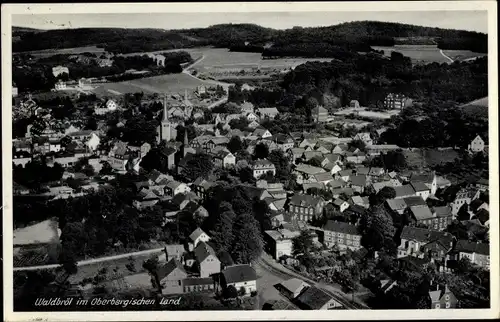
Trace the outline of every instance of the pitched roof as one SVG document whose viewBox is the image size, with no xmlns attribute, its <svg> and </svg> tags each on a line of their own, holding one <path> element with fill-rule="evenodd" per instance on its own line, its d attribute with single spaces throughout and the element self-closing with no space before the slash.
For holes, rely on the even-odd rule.
<svg viewBox="0 0 500 322">
<path fill-rule="evenodd" d="M 417 220 L 426 220 L 432 218 L 433 216 L 430 210 L 427 206 L 414 206 L 410 207 L 410 209 L 411 212 Z"/>
<path fill-rule="evenodd" d="M 425 202 L 421 196 L 413 196 L 409 197 L 403 198 L 408 207 L 419 206 L 427 206 L 426 202 Z"/>
<path fill-rule="evenodd" d="M 416 181 L 418 182 L 413 181 L 412 180 L 410 184 L 416 192 L 426 191 L 430 191 L 430 189 L 424 182 Z"/>
<path fill-rule="evenodd" d="M 318 197 L 306 194 L 294 194 L 290 199 L 290 204 L 293 205 L 310 207 L 314 207 L 320 202 L 325 200 L 321 197 Z"/>
<path fill-rule="evenodd" d="M 440 207 L 434 207 L 433 210 L 437 217 L 444 217 L 451 216 L 452 214 L 452 210 L 450 206 L 442 206 Z"/>
<path fill-rule="evenodd" d="M 184 269 L 182 264 L 176 258 L 172 258 L 169 262 L 159 268 L 157 273 L 160 280 L 168 276 L 176 269 L 178 269 L 185 273 L 186 273 Z"/>
<path fill-rule="evenodd" d="M 345 203 L 346 203 L 346 201 L 342 199 L 338 198 L 334 200 L 333 203 L 334 205 L 339 206 L 339 207 Z"/>
<path fill-rule="evenodd" d="M 196 239 L 198 239 L 202 234 L 206 234 L 202 229 L 198 227 L 198 228 L 193 231 L 190 235 L 189 237 L 192 241 L 196 241 Z"/>
<path fill-rule="evenodd" d="M 360 175 L 366 175 L 370 173 L 370 169 L 366 167 L 360 167 L 355 169 L 357 174 Z"/>
<path fill-rule="evenodd" d="M 326 224 L 323 226 L 323 230 L 327 230 L 330 231 L 343 233 L 353 235 L 358 235 L 360 234 L 356 226 L 342 222 L 338 222 L 333 220 L 328 220 Z"/>
<path fill-rule="evenodd" d="M 365 187 L 367 182 L 367 176 L 365 175 L 358 175 L 354 176 L 351 176 L 350 178 L 351 184 L 352 186 L 356 186 Z"/>
<path fill-rule="evenodd" d="M 284 288 L 293 293 L 294 293 L 302 287 L 304 286 L 308 287 L 309 285 L 304 281 L 300 279 L 296 278 L 291 278 L 282 282 L 281 283 L 281 284 Z"/>
<path fill-rule="evenodd" d="M 415 195 L 415 192 L 412 186 L 410 185 L 404 185 L 395 187 L 394 188 L 396 192 L 396 197 L 398 198 Z"/>
<path fill-rule="evenodd" d="M 447 232 L 444 232 L 415 227 L 405 226 L 402 231 L 401 235 L 401 239 L 411 240 L 415 240 L 421 242 L 428 242 L 432 240 L 440 240 L 449 245 L 453 240 L 453 235 Z"/>
<path fill-rule="evenodd" d="M 313 310 L 322 308 L 327 303 L 332 300 L 332 297 L 322 290 L 313 286 L 306 289 L 302 294 L 297 297 L 297 301 L 309 309 L 313 309 Z"/>
<path fill-rule="evenodd" d="M 203 262 L 205 259 L 211 255 L 217 258 L 215 250 L 209 245 L 208 244 L 204 242 L 200 242 L 196 247 L 194 250 L 194 253 L 196 258 L 199 263 Z"/>
<path fill-rule="evenodd" d="M 244 282 L 253 281 L 257 279 L 257 275 L 255 270 L 250 265 L 246 264 L 241 264 L 237 265 L 227 266 L 222 273 L 226 282 L 227 283 L 231 283 Z"/>
<path fill-rule="evenodd" d="M 484 255 L 489 255 L 490 253 L 490 245 L 485 243 L 476 243 L 470 242 L 466 240 L 459 240 L 456 245 L 455 248 L 456 251 L 470 253 L 476 253 Z"/>
<path fill-rule="evenodd" d="M 318 182 L 325 181 L 333 180 L 333 179 L 332 175 L 328 172 L 326 172 L 324 173 L 314 174 L 313 176 Z"/>
</svg>

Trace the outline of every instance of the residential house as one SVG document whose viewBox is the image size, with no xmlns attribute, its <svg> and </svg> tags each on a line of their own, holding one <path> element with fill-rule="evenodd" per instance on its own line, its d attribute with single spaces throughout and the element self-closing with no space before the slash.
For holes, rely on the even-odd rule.
<svg viewBox="0 0 500 322">
<path fill-rule="evenodd" d="M 261 126 L 257 121 L 253 121 L 251 122 L 246 126 L 251 129 L 255 129 L 261 127 Z"/>
<path fill-rule="evenodd" d="M 403 109 L 412 105 L 412 100 L 404 95 L 403 94 L 399 94 L 389 93 L 384 100 L 384 107 L 387 109 L 392 109 L 403 110 Z"/>
<path fill-rule="evenodd" d="M 182 265 L 178 259 L 174 258 L 168 262 L 157 270 L 158 279 L 162 290 L 162 294 L 179 294 L 183 293 L 182 280 L 188 276 Z M 154 278 L 152 278 L 153 284 L 156 288 L 156 282 Z"/>
<path fill-rule="evenodd" d="M 360 107 L 359 101 L 355 100 L 351 100 L 349 106 L 350 108 L 359 109 Z"/>
<path fill-rule="evenodd" d="M 352 196 L 349 200 L 350 205 L 357 205 L 367 209 L 370 206 L 369 201 L 369 197 L 367 196 L 363 197 L 359 196 Z"/>
<path fill-rule="evenodd" d="M 433 228 L 433 224 L 435 218 L 432 213 L 428 206 L 412 206 L 408 208 L 408 212 L 413 223 L 417 225 L 422 224 L 431 229 Z"/>
<path fill-rule="evenodd" d="M 373 143 L 373 141 L 370 135 L 370 133 L 366 132 L 359 132 L 361 133 L 357 133 L 354 137 L 353 140 L 357 140 L 361 141 L 367 146 L 371 146 Z"/>
<path fill-rule="evenodd" d="M 325 173 L 325 170 L 319 167 L 315 167 L 310 165 L 304 164 L 298 164 L 295 168 L 293 172 L 296 176 L 296 180 L 298 184 L 300 184 L 312 182 L 317 182 L 311 177 L 314 175 Z"/>
<path fill-rule="evenodd" d="M 274 119 L 279 113 L 278 109 L 274 107 L 272 108 L 258 108 L 257 110 L 257 114 L 259 114 L 261 118 L 265 118 L 266 117 L 272 119 Z"/>
<path fill-rule="evenodd" d="M 406 226 L 402 230 L 400 238 L 402 243 L 398 247 L 398 258 L 408 256 L 423 257 L 422 246 L 435 241 L 439 241 L 439 244 L 446 248 L 447 251 L 440 255 L 444 256 L 449 251 L 452 249 L 454 239 L 453 235 L 447 232 L 443 232 L 421 228 Z"/>
<path fill-rule="evenodd" d="M 133 201 L 133 205 L 136 209 L 140 210 L 151 207 L 155 205 L 159 202 L 159 195 L 154 192 L 155 191 L 150 190 L 147 188 L 142 188 L 138 193 L 136 197 Z"/>
<path fill-rule="evenodd" d="M 319 123 L 323 123 L 327 122 L 329 118 L 329 114 L 327 109 L 326 109 L 322 106 L 319 105 L 315 107 L 311 110 L 313 121 Z"/>
<path fill-rule="evenodd" d="M 376 193 L 378 193 L 382 188 L 386 187 L 390 187 L 394 188 L 393 182 L 390 180 L 386 180 L 388 181 L 373 182 L 371 185 L 371 186 L 375 192 Z"/>
<path fill-rule="evenodd" d="M 254 112 L 254 105 L 252 103 L 244 101 L 246 102 L 242 103 L 240 107 L 242 114 L 246 114 L 249 113 Z"/>
<path fill-rule="evenodd" d="M 272 135 L 270 131 L 264 128 L 256 128 L 252 134 L 252 136 L 254 136 L 258 138 L 263 139 L 272 137 Z"/>
<path fill-rule="evenodd" d="M 165 260 L 163 261 L 168 262 L 172 260 L 172 259 L 176 259 L 179 261 L 181 261 L 185 251 L 184 245 L 178 244 L 169 244 L 164 247 L 163 253 L 164 254 L 160 255 L 159 260 L 162 259 L 164 256 Z"/>
<path fill-rule="evenodd" d="M 326 224 L 323 227 L 323 243 L 328 247 L 332 247 L 336 245 L 342 250 L 350 249 L 355 251 L 361 248 L 361 235 L 358 230 L 356 226 L 348 224 L 343 222 L 339 222 L 332 220 L 328 220 Z"/>
<path fill-rule="evenodd" d="M 454 294 L 450 290 L 447 285 L 443 285 L 437 284 L 434 289 L 432 284 L 430 289 L 429 294 L 431 305 L 430 309 L 452 309 L 457 308 L 458 300 Z"/>
<path fill-rule="evenodd" d="M 478 135 L 471 141 L 471 142 L 468 146 L 468 150 L 473 153 L 483 152 L 485 147 L 485 143 L 483 139 Z"/>
<path fill-rule="evenodd" d="M 183 292 L 186 293 L 203 293 L 207 292 L 211 293 L 215 291 L 215 286 L 214 279 L 211 277 L 202 278 L 198 277 L 190 277 L 182 280 Z"/>
<path fill-rule="evenodd" d="M 165 195 L 172 197 L 178 194 L 184 194 L 191 191 L 189 187 L 187 184 L 176 181 L 169 181 L 165 186 Z"/>
<path fill-rule="evenodd" d="M 333 175 L 337 175 L 342 169 L 342 167 L 335 163 L 329 163 L 325 165 L 324 164 L 323 168 Z"/>
<path fill-rule="evenodd" d="M 457 260 L 457 261 L 465 257 L 469 259 L 471 263 L 477 265 L 486 269 L 489 269 L 490 265 L 490 245 L 486 243 L 480 243 L 472 242 L 465 240 L 458 240 L 453 251 L 453 259 Z"/>
<path fill-rule="evenodd" d="M 256 272 L 254 268 L 247 264 L 240 264 L 226 267 L 221 273 L 221 284 L 224 289 L 230 286 L 234 286 L 238 292 L 245 291 L 244 295 L 251 295 L 251 293 L 257 291 L 257 276 Z"/>
<path fill-rule="evenodd" d="M 269 161 L 266 159 L 258 159 L 260 160 L 256 160 L 252 166 L 253 173 L 253 177 L 257 179 L 263 175 L 268 174 L 266 173 L 271 172 L 273 176 L 276 174 L 276 169 L 273 163 Z"/>
<path fill-rule="evenodd" d="M 253 112 L 249 112 L 249 113 L 245 115 L 246 118 L 248 122 L 258 121 L 256 120 L 258 120 L 258 116 Z"/>
<path fill-rule="evenodd" d="M 201 228 L 198 228 L 192 232 L 189 237 L 190 241 L 189 243 L 190 249 L 194 249 L 200 242 L 207 242 L 211 239 L 210 238 Z"/>
<path fill-rule="evenodd" d="M 430 195 L 431 190 L 427 185 L 422 182 L 411 182 L 410 184 L 415 191 L 416 195 L 422 197 L 423 200 L 426 200 Z"/>
<path fill-rule="evenodd" d="M 186 205 L 182 208 L 180 209 L 182 210 L 189 213 L 195 218 L 197 217 L 206 218 L 208 217 L 208 212 L 204 207 L 193 201 L 188 201 Z"/>
<path fill-rule="evenodd" d="M 324 184 L 325 185 L 326 185 L 334 180 L 332 176 L 329 172 L 326 172 L 322 173 L 314 174 L 310 177 L 310 181 Z"/>
<path fill-rule="evenodd" d="M 290 199 L 288 207 L 290 213 L 294 215 L 300 221 L 306 222 L 314 218 L 322 215 L 323 209 L 326 203 L 322 197 L 318 197 L 305 194 L 294 194 Z"/>
<path fill-rule="evenodd" d="M 265 231 L 264 237 L 266 252 L 270 254 L 274 259 L 279 260 L 283 256 L 292 256 L 292 238 L 296 237 L 299 234 L 286 229 L 277 229 L 275 230 L 269 230 Z"/>
<path fill-rule="evenodd" d="M 294 299 L 298 297 L 305 289 L 311 286 L 311 285 L 300 279 L 296 278 L 291 278 L 289 279 L 284 281 L 280 283 L 277 287 L 282 294 L 289 299 Z"/>
<path fill-rule="evenodd" d="M 430 194 L 434 196 L 437 190 L 437 178 L 434 171 L 429 173 L 412 173 L 410 177 L 408 179 L 410 182 L 415 183 L 419 182 L 424 183 L 430 190 Z"/>
<path fill-rule="evenodd" d="M 480 191 L 476 189 L 472 188 L 463 188 L 457 193 L 455 198 L 453 202 L 451 203 L 452 209 L 452 214 L 454 215 L 458 214 L 459 211 L 461 207 L 465 204 L 469 205 L 469 204 L 480 196 Z"/>
<path fill-rule="evenodd" d="M 403 199 L 408 207 L 427 206 L 427 204 L 423 199 L 422 197 L 418 196 L 413 196 L 404 198 Z"/>
<path fill-rule="evenodd" d="M 348 209 L 350 205 L 349 204 L 348 202 L 339 198 L 337 198 L 331 203 L 333 207 L 336 211 L 343 212 L 347 209 Z"/>
<path fill-rule="evenodd" d="M 355 164 L 359 164 L 363 163 L 366 159 L 366 154 L 363 152 L 345 152 L 345 158 L 346 162 L 354 163 Z"/>
<path fill-rule="evenodd" d="M 69 71 L 68 67 L 65 67 L 60 65 L 52 68 L 52 72 L 53 76 L 57 78 L 59 76 L 63 74 L 68 74 L 69 76 Z"/>
<path fill-rule="evenodd" d="M 389 144 L 381 145 L 372 145 L 374 144 L 366 146 L 366 151 L 368 155 L 372 156 L 376 156 L 382 154 L 384 154 L 390 151 L 396 151 L 400 149 L 400 147 L 396 145 L 387 145 Z"/>
<path fill-rule="evenodd" d="M 273 136 L 273 139 L 280 149 L 284 152 L 286 152 L 294 147 L 295 142 L 294 142 L 293 138 L 288 135 L 279 133 Z"/>
<path fill-rule="evenodd" d="M 480 178 L 477 182 L 476 184 L 476 188 L 483 192 L 489 189 L 489 180 L 484 178 Z"/>
<path fill-rule="evenodd" d="M 216 255 L 215 251 L 210 245 L 203 241 L 202 241 L 197 244 L 194 250 L 194 255 L 195 255 L 197 267 L 201 278 L 209 277 L 215 274 L 220 273 L 221 268 L 221 264 L 219 260 Z"/>
<path fill-rule="evenodd" d="M 443 206 L 439 207 L 433 207 L 432 212 L 434 219 L 432 222 L 432 226 L 428 227 L 431 228 L 435 230 L 443 230 L 447 228 L 451 223 L 453 219 L 452 210 L 450 206 Z"/>
<path fill-rule="evenodd" d="M 212 154 L 213 158 L 214 165 L 218 166 L 223 168 L 234 167 L 236 163 L 236 158 L 230 151 L 226 150 L 222 150 Z"/>
<path fill-rule="evenodd" d="M 394 187 L 395 193 L 396 191 L 396 195 L 395 199 L 400 199 L 409 197 L 414 196 L 417 194 L 411 185 L 401 185 L 403 186 Z"/>
<path fill-rule="evenodd" d="M 338 302 L 331 296 L 324 291 L 314 286 L 312 286 L 305 289 L 297 298 L 297 302 L 300 308 L 307 310 L 323 310 L 340 309 L 344 306 Z"/>
<path fill-rule="evenodd" d="M 337 173 L 337 177 L 345 182 L 350 182 L 350 179 L 353 173 L 354 172 L 350 169 L 347 169 L 340 171 Z"/>
<path fill-rule="evenodd" d="M 363 193 L 365 189 L 369 183 L 369 178 L 365 175 L 356 175 L 354 176 L 350 176 L 350 185 L 352 189 L 356 192 L 361 193 Z"/>
<path fill-rule="evenodd" d="M 202 199 L 206 199 L 208 191 L 213 187 L 217 185 L 215 182 L 209 181 L 201 177 L 200 177 L 196 179 L 192 185 L 192 188 L 196 195 Z"/>
</svg>

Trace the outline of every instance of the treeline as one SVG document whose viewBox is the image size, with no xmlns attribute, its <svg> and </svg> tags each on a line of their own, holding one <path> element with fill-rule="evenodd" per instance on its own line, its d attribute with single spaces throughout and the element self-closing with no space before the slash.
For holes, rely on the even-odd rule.
<svg viewBox="0 0 500 322">
<path fill-rule="evenodd" d="M 13 51 L 15 52 L 78 47 L 95 45 L 113 53 L 126 53 L 165 50 L 170 49 L 206 45 L 207 43 L 202 40 L 198 41 L 191 38 L 188 38 L 179 33 L 157 29 L 133 29 L 111 28 L 79 28 L 75 29 L 52 30 L 40 32 L 27 32 L 19 33 L 19 37 L 17 41 L 13 42 Z"/>
<path fill-rule="evenodd" d="M 233 52 L 246 52 L 261 53 L 265 50 L 264 47 L 265 46 L 253 45 L 249 45 L 242 44 L 238 45 L 233 45 L 229 47 L 229 50 Z"/>
<path fill-rule="evenodd" d="M 466 49 L 485 53 L 487 49 L 487 35 L 475 32 L 417 26 L 405 24 L 369 21 L 359 21 L 340 24 L 335 26 L 303 28 L 299 27 L 283 30 L 277 30 L 263 27 L 253 24 L 221 24 L 208 27 L 183 30 L 133 29 L 105 28 L 86 28 L 59 30 L 53 30 L 41 32 L 30 31 L 19 33 L 13 45 L 14 52 L 55 48 L 66 48 L 96 45 L 103 47 L 108 51 L 118 53 L 153 51 L 157 50 L 209 45 L 226 48 L 245 49 L 240 46 L 247 42 L 256 49 L 268 43 L 272 43 L 277 46 L 306 43 L 311 46 L 318 43 L 327 43 L 334 46 L 341 42 L 356 47 L 360 44 L 379 46 L 392 46 L 395 42 L 394 38 L 426 38 L 439 39 L 439 47 L 445 49 Z"/>
<path fill-rule="evenodd" d="M 292 44 L 277 45 L 263 50 L 262 55 L 263 59 L 289 57 L 319 58 L 333 58 L 342 60 L 351 58 L 355 55 L 355 51 L 370 51 L 370 46 L 361 44 L 356 48 L 349 45 L 347 46 L 338 46 L 325 43 L 290 43 Z"/>
</svg>

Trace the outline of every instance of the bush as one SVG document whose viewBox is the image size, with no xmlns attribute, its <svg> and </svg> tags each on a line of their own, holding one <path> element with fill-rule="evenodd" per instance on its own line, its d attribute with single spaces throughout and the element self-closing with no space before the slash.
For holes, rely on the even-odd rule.
<svg viewBox="0 0 500 322">
<path fill-rule="evenodd" d="M 257 291 L 256 290 L 251 292 L 251 297 L 255 297 L 257 295 Z"/>
</svg>

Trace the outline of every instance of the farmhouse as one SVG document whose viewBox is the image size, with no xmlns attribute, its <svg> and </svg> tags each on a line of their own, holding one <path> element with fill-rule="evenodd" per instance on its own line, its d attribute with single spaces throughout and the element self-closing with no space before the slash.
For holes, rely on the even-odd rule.
<svg viewBox="0 0 500 322">
<path fill-rule="evenodd" d="M 485 143 L 482 138 L 479 135 L 475 137 L 468 146 L 468 150 L 474 153 L 483 152 L 485 147 Z"/>
</svg>

